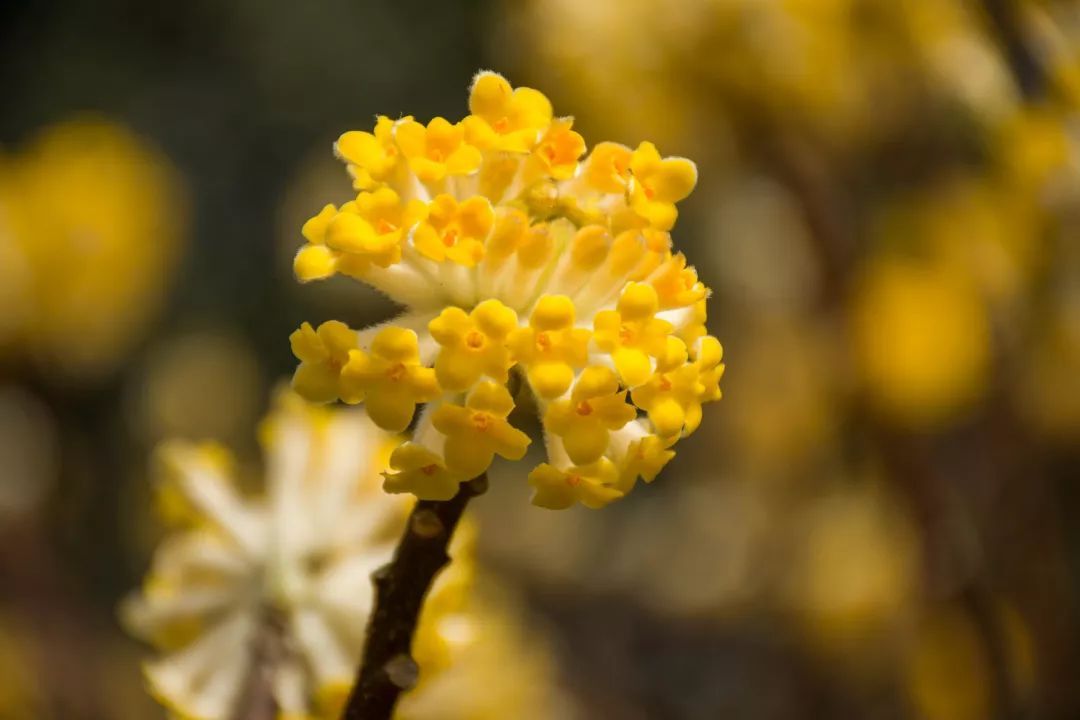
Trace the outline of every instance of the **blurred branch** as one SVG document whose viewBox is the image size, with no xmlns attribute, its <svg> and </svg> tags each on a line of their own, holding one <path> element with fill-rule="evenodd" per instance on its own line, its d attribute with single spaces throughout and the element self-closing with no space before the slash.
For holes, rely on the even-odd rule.
<svg viewBox="0 0 1080 720">
<path fill-rule="evenodd" d="M 416 685 L 419 669 L 411 655 L 411 645 L 424 600 L 437 574 L 451 560 L 447 550 L 455 529 L 469 501 L 487 490 L 487 476 L 483 474 L 461 485 L 456 496 L 448 501 L 418 501 L 411 514 L 392 561 L 372 575 L 376 591 L 375 608 L 370 620 L 358 678 L 345 707 L 343 720 L 389 720 L 401 693 Z"/>
<path fill-rule="evenodd" d="M 1024 35 L 1020 6 L 1015 0 L 983 0 L 983 5 L 1013 75 L 1025 99 L 1029 101 L 1038 100 L 1047 95 L 1049 82 L 1045 70 L 1034 52 L 1029 46 Z"/>
<path fill-rule="evenodd" d="M 233 720 L 277 720 L 279 709 L 274 694 L 274 671 L 280 665 L 285 652 L 283 618 L 271 608 L 266 608 L 258 634 L 252 643 L 250 671 L 235 706 L 235 710 L 232 716 Z"/>
</svg>

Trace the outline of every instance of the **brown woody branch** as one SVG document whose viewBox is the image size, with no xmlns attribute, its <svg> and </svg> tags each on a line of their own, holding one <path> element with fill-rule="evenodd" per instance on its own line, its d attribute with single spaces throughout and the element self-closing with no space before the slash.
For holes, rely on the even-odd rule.
<svg viewBox="0 0 1080 720">
<path fill-rule="evenodd" d="M 373 575 L 376 596 L 375 607 L 368 625 L 367 636 L 358 677 L 344 709 L 343 720 L 389 720 L 401 693 L 415 686 L 419 670 L 411 654 L 412 641 L 424 600 L 437 574 L 450 560 L 447 549 L 456 527 L 470 499 L 486 491 L 487 479 L 485 474 L 462 484 L 456 496 L 448 501 L 418 501 L 411 514 L 392 561 Z"/>
</svg>

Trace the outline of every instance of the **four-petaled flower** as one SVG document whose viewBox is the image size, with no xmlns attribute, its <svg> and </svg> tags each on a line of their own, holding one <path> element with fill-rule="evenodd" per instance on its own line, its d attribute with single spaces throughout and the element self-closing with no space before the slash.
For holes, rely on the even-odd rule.
<svg viewBox="0 0 1080 720">
<path fill-rule="evenodd" d="M 545 428 L 560 437 L 569 458 L 576 465 L 586 465 L 599 459 L 608 447 L 610 432 L 621 428 L 636 417 L 636 409 L 625 402 L 626 391 L 620 391 L 617 377 L 608 367 L 587 367 L 581 374 L 574 386 L 569 397 L 554 401 L 548 408 L 544 418 Z"/>
<path fill-rule="evenodd" d="M 652 370 L 650 357 L 656 357 L 664 351 L 667 337 L 672 330 L 672 325 L 666 321 L 655 317 L 659 303 L 657 292 L 652 285 L 636 282 L 627 285 L 618 301 L 616 309 L 598 312 L 594 321 L 594 341 L 600 349 L 611 354 L 616 369 L 623 383 L 633 388 L 648 380 Z"/>
<path fill-rule="evenodd" d="M 390 493 L 412 493 L 422 500 L 449 500 L 457 493 L 460 483 L 468 478 L 460 474 L 451 472 L 445 467 L 442 457 L 425 447 L 415 442 L 406 442 L 394 449 L 390 457 L 390 470 L 383 473 L 385 479 L 383 489 Z"/>
<path fill-rule="evenodd" d="M 515 330 L 510 334 L 509 343 L 516 361 L 525 367 L 530 384 L 541 398 L 553 398 L 563 394 L 573 381 L 575 369 L 583 367 L 588 362 L 588 345 L 590 334 L 586 329 L 574 327 L 575 311 L 573 302 L 566 296 L 550 295 L 540 298 L 531 314 L 529 326 Z"/>
<path fill-rule="evenodd" d="M 328 402 L 349 396 L 341 381 L 341 373 L 349 358 L 349 353 L 358 347 L 357 333 L 341 322 L 332 320 L 321 324 L 317 330 L 306 322 L 289 336 L 293 354 L 302 361 L 293 376 L 293 387 L 301 394 L 313 402 Z"/>
<path fill-rule="evenodd" d="M 619 479 L 619 474 L 615 465 L 608 458 L 603 458 L 586 466 L 572 466 L 565 469 L 559 469 L 547 463 L 542 463 L 531 472 L 528 479 L 534 490 L 532 501 L 536 505 L 551 509 L 565 509 L 578 502 L 592 509 L 598 509 L 621 497 L 623 493 L 615 487 Z"/>
<path fill-rule="evenodd" d="M 508 422 L 507 417 L 514 407 L 513 400 L 504 386 L 485 379 L 477 384 L 467 396 L 464 406 L 447 403 L 436 408 L 432 415 L 432 423 L 435 429 L 446 436 L 445 459 L 447 468 L 472 478 L 486 471 L 496 454 L 510 460 L 520 460 L 524 455 L 530 442 L 529 437 Z"/>
<path fill-rule="evenodd" d="M 642 142 L 634 152 L 630 161 L 631 185 L 631 205 L 635 212 L 647 220 L 655 229 L 670 230 L 675 223 L 677 216 L 676 203 L 689 195 L 697 182 L 697 172 L 695 164 L 684 158 L 662 158 L 654 145 L 649 142 Z"/>
<path fill-rule="evenodd" d="M 365 190 L 373 188 L 389 178 L 393 172 L 398 169 L 399 151 L 393 137 L 394 121 L 385 116 L 378 116 L 373 133 L 361 131 L 349 131 L 340 136 L 335 145 L 335 153 L 348 163 L 347 168 L 354 179 L 354 187 L 358 190 Z M 412 120 L 410 116 L 398 122 Z"/>
<path fill-rule="evenodd" d="M 550 101 L 541 93 L 531 88 L 522 87 L 515 89 L 500 75 L 484 71 L 476 77 L 470 97 L 469 106 L 472 114 L 464 120 L 466 135 L 470 143 L 485 150 L 496 150 L 517 153 L 525 153 L 532 150 L 541 134 L 552 121 L 552 107 Z"/>
<path fill-rule="evenodd" d="M 408 161 L 410 168 L 423 183 L 434 183 L 442 181 L 445 177 L 467 175 L 477 171 L 482 161 L 482 155 L 477 148 L 464 141 L 465 130 L 461 124 L 452 124 L 443 118 L 435 117 L 426 126 L 414 120 L 407 120 L 397 123 L 394 129 L 394 137 L 402 153 Z"/>
<path fill-rule="evenodd" d="M 501 383 L 507 382 L 507 371 L 511 365 L 510 352 L 505 342 L 508 335 L 517 325 L 517 314 L 496 299 L 482 301 L 470 314 L 457 307 L 446 308 L 428 326 L 432 336 L 442 347 L 435 364 L 436 377 L 445 391 L 466 391 L 485 375 Z"/>
<path fill-rule="evenodd" d="M 412 419 L 416 404 L 436 399 L 440 392 L 434 371 L 420 364 L 417 334 L 412 330 L 390 326 L 382 329 L 373 338 L 369 353 L 359 350 L 350 350 L 347 362 L 341 372 L 341 382 L 348 392 L 342 397 L 348 402 L 364 401 L 369 415 L 381 427 L 392 432 L 405 431 Z"/>
<path fill-rule="evenodd" d="M 466 267 L 473 267 L 485 256 L 483 240 L 487 238 L 494 223 L 494 212 L 490 203 L 486 198 L 475 196 L 461 203 L 449 194 L 440 194 L 432 201 L 426 220 L 417 227 L 413 236 L 413 242 L 418 252 L 425 257 L 436 262 L 447 260 Z"/>
</svg>

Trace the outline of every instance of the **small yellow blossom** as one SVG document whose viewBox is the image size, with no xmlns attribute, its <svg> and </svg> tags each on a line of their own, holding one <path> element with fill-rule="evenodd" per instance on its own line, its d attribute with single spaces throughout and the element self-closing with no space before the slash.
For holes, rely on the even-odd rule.
<svg viewBox="0 0 1080 720">
<path fill-rule="evenodd" d="M 613 194 L 626 192 L 629 185 L 632 154 L 631 149 L 621 144 L 610 142 L 602 142 L 596 145 L 584 166 L 583 174 L 590 187 L 599 192 Z"/>
<path fill-rule="evenodd" d="M 354 203 L 348 204 L 328 223 L 325 234 L 325 244 L 329 248 L 340 252 L 339 269 L 348 274 L 359 274 L 371 264 L 386 267 L 399 261 L 401 257 L 401 242 L 403 235 L 424 213 L 423 204 L 415 201 L 404 205 L 397 193 L 388 188 L 381 188 L 372 192 L 361 192 Z"/>
<path fill-rule="evenodd" d="M 675 438 L 663 438 L 656 435 L 648 434 L 632 442 L 629 447 L 620 470 L 620 479 L 617 487 L 624 493 L 630 491 L 639 476 L 647 482 L 652 482 L 667 463 L 675 456 L 675 452 L 669 449 Z"/>
<path fill-rule="evenodd" d="M 383 487 L 388 493 L 411 493 L 421 500 L 449 500 L 457 493 L 460 483 L 468 478 L 463 475 L 451 472 L 444 466 L 442 457 L 418 443 L 406 442 L 396 448 L 390 456 L 391 471 L 384 472 L 385 481 Z"/>
<path fill-rule="evenodd" d="M 475 147 L 464 142 L 465 131 L 461 124 L 452 124 L 443 118 L 437 116 L 425 126 L 415 120 L 407 119 L 395 124 L 394 135 L 401 152 L 407 160 L 411 169 L 422 182 L 433 183 L 441 181 L 447 176 L 467 175 L 477 171 L 482 161 L 481 152 Z"/>
<path fill-rule="evenodd" d="M 478 476 L 489 467 L 495 454 L 511 460 L 521 460 L 530 442 L 528 436 L 511 425 L 506 418 L 514 407 L 514 402 L 506 388 L 491 381 L 481 381 L 468 395 L 464 405 L 444 404 L 436 409 L 432 418 L 433 427 L 447 437 L 445 455 L 447 468 L 470 477 Z"/>
<path fill-rule="evenodd" d="M 692 364 L 686 364 L 669 371 L 658 371 L 645 383 L 633 389 L 632 396 L 634 404 L 646 411 L 658 434 L 662 437 L 668 437 L 682 433 L 687 435 L 697 428 L 701 419 L 701 399 L 706 390 L 700 381 L 700 371 Z"/>
<path fill-rule="evenodd" d="M 293 377 L 292 383 L 295 390 L 311 402 L 329 402 L 347 396 L 342 390 L 341 375 L 343 368 L 349 360 L 349 352 L 358 349 L 358 338 L 355 332 L 339 321 L 327 321 L 315 329 L 306 322 L 289 337 L 293 353 L 301 362 Z"/>
<path fill-rule="evenodd" d="M 533 148 L 552 120 L 552 108 L 549 100 L 541 93 L 531 88 L 512 88 L 502 76 L 489 72 L 481 72 L 474 81 L 469 100 L 470 115 L 464 122 L 467 137 L 470 143 L 481 148 L 520 153 L 528 152 Z"/>
<path fill-rule="evenodd" d="M 526 368 L 529 383 L 537 394 L 544 398 L 552 398 L 563 394 L 569 387 L 573 380 L 575 368 L 583 367 L 587 362 L 590 333 L 586 329 L 574 327 L 575 314 L 573 302 L 567 296 L 544 296 L 537 303 L 530 318 L 529 326 L 512 331 L 509 341 L 515 360 Z"/>
<path fill-rule="evenodd" d="M 559 469 L 545 462 L 537 467 L 529 474 L 529 482 L 534 487 L 533 504 L 550 509 L 565 509 L 578 502 L 592 509 L 600 509 L 624 494 L 614 486 L 618 483 L 619 475 L 616 466 L 606 458 L 602 458 L 596 462 L 585 466 L 573 466 L 566 469 Z"/>
<path fill-rule="evenodd" d="M 501 383 L 507 382 L 507 371 L 511 365 L 510 352 L 506 344 L 507 335 L 518 326 L 516 313 L 497 300 L 490 299 L 480 303 L 470 314 L 456 307 L 447 308 L 428 325 L 432 336 L 442 347 L 435 365 L 436 378 L 446 391 L 464 391 L 472 387 L 483 374 Z"/>
<path fill-rule="evenodd" d="M 374 422 L 382 428 L 392 432 L 403 432 L 411 421 L 417 404 L 435 399 L 440 392 L 434 371 L 420 364 L 417 334 L 411 330 L 391 326 L 382 329 L 372 340 L 370 354 L 356 349 L 349 352 L 348 361 L 341 371 L 341 385 L 346 391 L 341 397 L 348 402 L 364 401 L 368 413 Z"/>
<path fill-rule="evenodd" d="M 484 242 L 490 233 L 494 224 L 494 212 L 490 203 L 486 198 L 475 196 L 461 203 L 449 194 L 441 194 L 432 201 L 426 221 L 417 226 L 413 240 L 417 251 L 427 258 L 436 262 L 447 260 L 468 267 L 475 265 L 484 257 Z"/>
<path fill-rule="evenodd" d="M 670 230 L 677 217 L 676 203 L 689 195 L 697 181 L 697 170 L 692 162 L 684 158 L 661 158 L 655 146 L 649 142 L 642 142 L 633 153 L 630 163 L 630 171 L 632 175 L 631 194 L 633 209 L 654 227 L 660 230 Z"/>
<path fill-rule="evenodd" d="M 394 121 L 385 116 L 379 116 L 373 133 L 354 131 L 344 133 L 335 144 L 336 154 L 348 163 L 348 170 L 353 176 L 355 189 L 362 190 L 373 189 L 390 176 L 398 166 L 401 158 L 393 137 Z M 399 122 L 409 121 L 412 117 L 408 117 Z"/>
<path fill-rule="evenodd" d="M 657 292 L 652 286 L 644 283 L 631 283 L 624 289 L 615 309 L 597 313 L 594 322 L 594 341 L 603 351 L 611 353 L 614 364 L 623 382 L 630 387 L 641 385 L 648 379 L 652 369 L 650 359 L 662 353 L 666 346 L 666 339 L 672 328 L 670 323 L 655 317 L 659 304 Z"/>
<path fill-rule="evenodd" d="M 618 430 L 636 417 L 636 409 L 626 402 L 626 392 L 619 390 L 618 380 L 614 372 L 605 367 L 589 367 L 582 372 L 568 398 L 555 401 L 549 406 L 544 418 L 544 423 L 547 430 L 560 437 L 571 461 L 576 465 L 586 465 L 597 461 L 608 447 L 610 431 Z"/>
<path fill-rule="evenodd" d="M 562 118 L 554 120 L 540 141 L 533 155 L 542 173 L 557 180 L 569 179 L 577 169 L 579 159 L 584 153 L 586 149 L 584 140 L 580 134 L 572 130 L 573 118 Z"/>
</svg>

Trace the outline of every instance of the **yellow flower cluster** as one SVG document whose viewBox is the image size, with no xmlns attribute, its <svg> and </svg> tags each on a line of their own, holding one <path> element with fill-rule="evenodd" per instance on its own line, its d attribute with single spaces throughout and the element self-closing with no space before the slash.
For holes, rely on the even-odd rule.
<svg viewBox="0 0 1080 720">
<path fill-rule="evenodd" d="M 292 394 L 283 396 L 261 429 L 267 456 L 266 493 L 249 499 L 238 491 L 230 455 L 222 447 L 173 442 L 160 452 L 164 472 L 158 485 L 159 510 L 176 528 L 161 545 L 141 591 L 127 601 L 122 614 L 130 629 L 162 652 L 143 667 L 150 691 L 175 717 L 220 720 L 240 716 L 260 680 L 280 711 L 277 717 L 292 720 L 330 720 L 338 718 L 353 681 L 374 596 L 370 573 L 389 561 L 406 522 L 410 501 L 381 492 L 379 475 L 398 440 L 375 427 L 361 411 L 314 408 Z M 530 652 L 530 663 L 517 663 L 523 651 L 507 636 L 496 645 L 497 660 L 476 648 L 492 634 L 482 628 L 490 618 L 505 620 L 499 606 L 474 603 L 476 573 L 471 526 L 466 520 L 450 548 L 454 561 L 438 578 L 424 606 L 412 651 L 421 669 L 419 684 L 405 695 L 398 717 L 416 720 L 447 717 L 439 703 L 466 707 L 476 688 L 488 685 L 533 689 L 517 699 L 498 694 L 500 707 L 471 717 L 543 717 L 544 696 L 554 690 L 542 657 Z"/>
<path fill-rule="evenodd" d="M 596 508 L 624 495 L 640 476 L 650 482 L 673 455 L 672 444 L 699 426 L 702 403 L 720 398 L 722 347 L 705 329 L 707 289 L 670 240 L 679 202 L 691 192 L 697 180 L 696 165 L 684 158 L 664 158 L 649 141 L 634 148 L 603 141 L 589 153 L 571 118 L 555 118 L 548 98 L 532 88 L 514 88 L 498 73 L 480 72 L 471 86 L 468 116 L 455 124 L 438 117 L 425 125 L 411 118 L 379 118 L 372 132 L 354 131 L 343 134 L 334 148 L 354 179 L 357 198 L 339 207 L 328 205 L 302 227 L 307 242 L 296 255 L 295 271 L 302 282 L 343 274 L 370 284 L 407 308 L 389 324 L 357 332 L 334 320 L 315 328 L 306 323 L 290 337 L 299 361 L 293 386 L 311 401 L 364 402 L 372 419 L 385 430 L 403 432 L 413 423 L 417 406 L 426 403 L 411 438 L 393 454 L 385 489 L 429 499 L 449 499 L 460 482 L 484 472 L 496 456 L 520 461 L 531 440 L 508 419 L 516 404 L 510 388 L 515 377 L 531 390 L 543 423 L 548 459 L 530 474 L 536 504 L 556 509 L 580 503 Z"/>
</svg>

